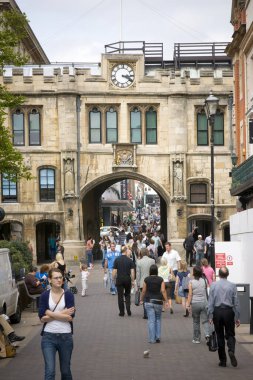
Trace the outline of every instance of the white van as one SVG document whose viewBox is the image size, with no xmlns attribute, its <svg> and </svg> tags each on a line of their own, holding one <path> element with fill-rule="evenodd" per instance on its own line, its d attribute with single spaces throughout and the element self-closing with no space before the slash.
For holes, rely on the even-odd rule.
<svg viewBox="0 0 253 380">
<path fill-rule="evenodd" d="M 15 280 L 12 275 L 12 270 L 9 255 L 9 251 L 6 247 L 0 250 L 0 314 L 6 314 L 10 319 L 11 323 L 19 323 L 21 319 L 21 309 L 18 301 L 19 297 L 18 287 Z"/>
</svg>

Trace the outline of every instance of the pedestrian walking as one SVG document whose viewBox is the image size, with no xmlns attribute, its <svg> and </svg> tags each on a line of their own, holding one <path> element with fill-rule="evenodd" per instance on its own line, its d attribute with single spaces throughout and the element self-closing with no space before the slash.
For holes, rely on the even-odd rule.
<svg viewBox="0 0 253 380">
<path fill-rule="evenodd" d="M 136 281 L 138 290 L 142 291 L 143 286 L 145 278 L 148 277 L 151 265 L 155 264 L 155 260 L 154 259 L 149 257 L 149 253 L 147 248 L 142 248 L 140 252 L 141 256 L 141 260 L 137 260 L 136 267 Z M 144 312 L 143 319 L 147 319 L 147 314 L 145 308 L 145 301 L 143 304 L 143 310 Z"/>
<path fill-rule="evenodd" d="M 158 276 L 158 268 L 156 264 L 150 266 L 149 276 L 145 278 L 142 290 L 141 297 L 141 303 L 145 302 L 145 308 L 147 313 L 148 319 L 148 333 L 149 343 L 160 343 L 161 337 L 161 319 L 163 304 L 163 299 L 167 308 L 168 304 L 167 296 L 165 288 L 165 284 L 162 277 Z"/>
<path fill-rule="evenodd" d="M 130 259 L 131 251 L 128 247 L 123 247 L 121 256 L 116 258 L 114 262 L 113 269 L 113 274 L 112 274 L 114 281 L 116 278 L 116 285 L 118 294 L 118 298 L 119 316 L 123 317 L 125 313 L 124 300 L 125 298 L 125 303 L 126 309 L 128 316 L 131 316 L 130 297 L 131 299 L 131 287 L 134 287 L 135 273 L 133 260 Z"/>
<path fill-rule="evenodd" d="M 188 300 L 189 288 L 190 272 L 187 268 L 187 264 L 186 261 L 181 261 L 180 264 L 179 270 L 177 274 L 175 288 L 175 295 L 178 295 L 182 300 L 182 305 L 184 312 L 184 317 L 188 317 L 189 315 L 189 310 L 186 306 L 187 298 Z"/>
<path fill-rule="evenodd" d="M 175 278 L 176 278 L 180 263 L 181 259 L 181 258 L 179 254 L 176 250 L 172 249 L 171 243 L 170 242 L 166 242 L 165 245 L 165 249 L 166 249 L 162 256 L 164 258 L 165 258 L 170 268 L 172 268 L 174 274 L 174 278 L 171 278 L 170 281 L 172 286 L 171 287 L 171 299 L 174 299 L 175 285 Z M 172 315 L 173 312 L 173 309 L 171 307 L 170 311 Z"/>
<path fill-rule="evenodd" d="M 204 330 L 206 341 L 207 342 L 209 341 L 210 333 L 209 324 L 207 314 L 207 285 L 206 280 L 201 277 L 203 273 L 201 267 L 197 266 L 193 268 L 193 278 L 189 284 L 189 292 L 187 304 L 187 309 L 189 309 L 191 304 L 192 315 L 193 321 L 193 338 L 192 343 L 196 344 L 200 343 L 201 337 L 200 321 L 201 319 Z"/>
<path fill-rule="evenodd" d="M 94 246 L 94 242 L 91 236 L 89 236 L 86 243 L 86 252 L 87 262 L 88 268 L 92 269 L 93 267 L 93 255 L 92 251 Z"/>
<path fill-rule="evenodd" d="M 105 257 L 104 274 L 107 274 L 107 270 L 110 283 L 110 291 L 112 295 L 116 295 L 117 290 L 115 284 L 112 274 L 113 270 L 114 263 L 115 259 L 121 255 L 121 252 L 117 250 L 116 249 L 116 245 L 114 242 L 110 244 L 110 249 L 108 249 Z"/>
<path fill-rule="evenodd" d="M 61 378 L 65 380 L 72 380 L 72 376 L 70 366 L 73 347 L 73 340 L 72 336 L 73 332 L 73 320 L 75 311 L 74 296 L 70 291 L 66 291 L 62 290 L 63 278 L 62 272 L 56 268 L 52 268 L 49 272 L 49 280 L 51 287 L 51 289 L 43 293 L 40 298 L 39 317 L 43 325 L 41 334 L 42 336 L 41 346 L 44 358 L 45 366 L 45 380 L 55 380 L 55 360 L 56 352 L 58 352 L 60 365 Z"/>
<path fill-rule="evenodd" d="M 164 281 L 165 285 L 166 294 L 167 294 L 168 303 L 169 307 L 172 312 L 170 313 L 173 313 L 172 304 L 171 294 L 172 292 L 172 283 L 170 280 L 175 278 L 172 270 L 169 266 L 166 259 L 163 256 L 161 259 L 160 266 L 158 269 L 158 276 L 162 277 Z M 163 310 L 161 311 L 165 311 L 165 303 L 164 301 Z"/>
<path fill-rule="evenodd" d="M 193 249 L 195 241 L 193 237 L 192 233 L 189 233 L 185 240 L 184 239 L 183 246 L 186 252 L 186 261 L 188 266 L 192 267 L 193 263 L 193 254 L 194 250 Z"/>
<path fill-rule="evenodd" d="M 206 252 L 206 246 L 205 242 L 202 238 L 202 235 L 198 235 L 198 240 L 196 241 L 194 245 L 194 249 L 196 257 L 196 264 L 197 266 L 201 266 L 201 260 L 203 259 Z"/>
<path fill-rule="evenodd" d="M 216 282 L 213 282 L 210 288 L 210 292 L 208 304 L 208 314 L 209 322 L 214 324 L 215 329 L 217 336 L 218 346 L 219 366 L 226 367 L 227 358 L 225 348 L 225 338 L 227 341 L 228 353 L 232 366 L 237 367 L 237 360 L 235 356 L 235 326 L 240 327 L 240 311 L 239 302 L 237 294 L 237 289 L 235 284 L 228 281 L 229 271 L 226 267 L 219 268 L 219 274 L 220 280 Z"/>
<path fill-rule="evenodd" d="M 82 296 L 86 296 L 87 295 L 88 283 L 88 278 L 90 274 L 90 272 L 88 270 L 88 266 L 86 264 L 82 264 L 80 269 L 81 271 L 82 290 Z"/>
</svg>

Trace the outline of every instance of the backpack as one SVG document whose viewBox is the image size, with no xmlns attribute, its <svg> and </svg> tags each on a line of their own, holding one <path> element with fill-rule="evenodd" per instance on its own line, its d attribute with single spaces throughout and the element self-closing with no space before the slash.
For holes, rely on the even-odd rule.
<svg viewBox="0 0 253 380">
<path fill-rule="evenodd" d="M 190 281 L 189 272 L 187 275 L 183 277 L 182 282 L 182 289 L 185 291 L 189 290 L 189 285 Z"/>
</svg>

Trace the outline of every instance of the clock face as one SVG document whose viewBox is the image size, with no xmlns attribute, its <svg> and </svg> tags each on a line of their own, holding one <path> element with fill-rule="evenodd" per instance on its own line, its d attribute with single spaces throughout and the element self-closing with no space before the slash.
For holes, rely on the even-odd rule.
<svg viewBox="0 0 253 380">
<path fill-rule="evenodd" d="M 134 81 L 134 72 L 132 68 L 132 67 L 127 64 L 119 64 L 115 66 L 114 66 L 111 73 L 111 80 L 114 85 L 120 88 L 126 88 L 132 85 Z"/>
</svg>

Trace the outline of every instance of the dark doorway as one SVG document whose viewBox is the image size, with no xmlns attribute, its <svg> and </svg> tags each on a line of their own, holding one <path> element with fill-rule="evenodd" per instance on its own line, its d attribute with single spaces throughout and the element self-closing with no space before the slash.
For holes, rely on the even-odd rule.
<svg viewBox="0 0 253 380">
<path fill-rule="evenodd" d="M 52 261 L 52 259 L 50 253 L 50 242 L 52 246 L 52 241 L 56 241 L 56 239 L 60 237 L 60 227 L 59 223 L 55 222 L 50 222 L 46 221 L 48 222 L 41 222 L 37 224 L 36 229 L 36 238 L 37 258 L 37 262 L 39 263 L 43 263 Z"/>
<path fill-rule="evenodd" d="M 211 221 L 203 219 L 197 219 L 193 220 L 190 220 L 189 232 L 191 232 L 192 231 L 194 227 L 198 227 L 198 234 L 202 235 L 203 240 L 204 239 L 208 236 L 210 235 L 211 229 Z"/>
<path fill-rule="evenodd" d="M 230 226 L 228 225 L 226 225 L 223 230 L 223 237 L 224 241 L 230 241 Z"/>
</svg>

